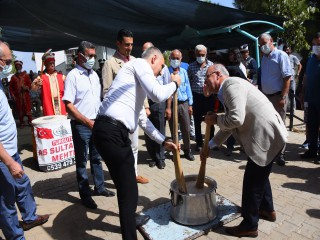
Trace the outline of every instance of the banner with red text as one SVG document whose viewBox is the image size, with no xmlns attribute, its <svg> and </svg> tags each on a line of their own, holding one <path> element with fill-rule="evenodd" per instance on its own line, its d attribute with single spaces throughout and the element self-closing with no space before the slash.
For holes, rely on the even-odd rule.
<svg viewBox="0 0 320 240">
<path fill-rule="evenodd" d="M 48 123 L 45 122 L 34 126 L 34 134 L 36 142 L 38 162 L 40 170 L 45 172 L 50 171 L 54 171 L 62 169 L 71 166 L 75 164 L 75 155 L 72 134 L 70 123 L 70 119 L 57 119 L 57 121 Z"/>
</svg>

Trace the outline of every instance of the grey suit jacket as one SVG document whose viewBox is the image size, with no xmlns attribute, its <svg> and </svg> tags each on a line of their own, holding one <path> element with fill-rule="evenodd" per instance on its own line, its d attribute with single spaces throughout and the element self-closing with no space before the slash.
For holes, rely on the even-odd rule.
<svg viewBox="0 0 320 240">
<path fill-rule="evenodd" d="M 221 88 L 225 110 L 225 114 L 218 115 L 217 124 L 220 128 L 220 131 L 215 135 L 214 140 L 216 144 L 220 145 L 232 134 L 238 142 L 238 143 L 242 145 L 247 155 L 259 166 L 266 166 L 274 159 L 284 146 L 288 135 L 286 128 L 281 118 L 265 95 L 250 83 L 238 77 L 229 77 L 223 81 Z"/>
</svg>

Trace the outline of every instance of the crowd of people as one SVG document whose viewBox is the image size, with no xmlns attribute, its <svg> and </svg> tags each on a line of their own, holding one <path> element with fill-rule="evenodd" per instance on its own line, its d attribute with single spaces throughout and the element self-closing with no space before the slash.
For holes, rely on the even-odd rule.
<svg viewBox="0 0 320 240">
<path fill-rule="evenodd" d="M 274 161 L 280 166 L 286 165 L 285 150 L 288 135 L 285 125 L 286 114 L 290 90 L 294 97 L 298 79 L 302 66 L 296 56 L 292 55 L 290 46 L 283 47 L 283 52 L 274 45 L 273 38 L 267 33 L 260 34 L 259 41 L 262 57 L 258 60 L 261 64 L 259 69 L 255 59 L 251 57 L 248 44 L 228 49 L 225 61 L 218 55 L 217 51 L 200 44 L 188 52 L 189 62 L 183 62 L 183 50 L 175 49 L 170 51 L 169 61 L 170 65 L 166 67 L 163 53 L 150 42 L 145 42 L 142 47 L 140 56 L 135 57 L 131 55 L 134 43 L 134 35 L 130 30 L 121 29 L 118 33 L 116 40 L 117 51 L 108 60 L 100 59 L 97 71 L 93 69 L 96 59 L 95 45 L 87 41 L 83 41 L 79 44 L 74 67 L 66 76 L 55 70 L 55 55 L 50 50 L 41 57 L 46 70 L 40 72 L 35 78 L 23 71 L 23 62 L 16 59 L 12 65 L 12 55 L 8 44 L 0 41 L 0 75 L 2 82 L 0 92 L 0 141 L 0 217 L 1 229 L 7 239 L 24 239 L 23 232 L 48 221 L 49 215 L 36 215 L 36 206 L 28 176 L 24 173 L 21 159 L 17 150 L 17 131 L 11 108 L 16 110 L 20 128 L 25 126 L 25 116 L 30 126 L 32 121 L 31 98 L 41 97 L 42 116 L 59 115 L 67 115 L 71 120 L 76 166 L 76 176 L 80 198 L 85 207 L 94 209 L 98 207 L 92 196 L 117 197 L 122 237 L 127 240 L 137 240 L 136 227 L 149 221 L 149 216 L 136 215 L 138 196 L 137 183 L 145 184 L 149 182 L 148 178 L 138 174 L 138 139 L 139 127 L 145 132 L 146 147 L 151 159 L 149 166 L 165 169 L 165 149 L 170 151 L 180 149 L 165 133 L 165 126 L 167 121 L 172 132 L 172 96 L 177 91 L 178 120 L 183 142 L 182 148 L 184 159 L 195 161 L 194 152 L 199 152 L 201 160 L 207 159 L 208 153 L 203 150 L 202 122 L 212 125 L 210 137 L 210 149 L 219 150 L 219 146 L 226 143 L 227 149 L 226 155 L 232 155 L 235 143 L 239 144 L 248 157 L 243 183 L 241 212 L 243 220 L 239 226 L 225 228 L 227 232 L 238 237 L 247 236 L 255 238 L 258 234 L 258 218 L 275 221 L 276 217 L 269 178 Z M 315 158 L 314 163 L 319 164 L 318 148 L 320 117 L 320 98 L 316 96 L 320 86 L 320 32 L 314 36 L 312 53 L 308 60 L 304 74 L 301 101 L 305 103 L 308 149 L 300 158 Z M 106 188 L 102 165 L 104 160 L 116 189 L 116 193 Z M 94 188 L 90 188 L 88 175 L 86 168 L 89 159 Z M 18 206 L 23 222 L 19 225 L 15 202 Z M 15 72 L 10 81 L 5 80 L 10 73 L 14 64 Z M 191 149 L 190 138 L 195 140 L 195 150 Z M 215 133 L 214 125 L 219 126 L 219 131 Z"/>
</svg>

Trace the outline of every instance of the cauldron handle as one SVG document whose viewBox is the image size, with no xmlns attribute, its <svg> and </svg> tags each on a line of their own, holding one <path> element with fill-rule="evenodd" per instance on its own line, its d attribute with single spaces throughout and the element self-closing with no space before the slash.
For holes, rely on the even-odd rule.
<svg viewBox="0 0 320 240">
<path fill-rule="evenodd" d="M 183 204 L 183 200 L 182 196 L 181 196 L 177 194 L 176 198 L 175 195 L 174 191 L 170 189 L 171 203 L 173 207 L 175 207 Z"/>
</svg>

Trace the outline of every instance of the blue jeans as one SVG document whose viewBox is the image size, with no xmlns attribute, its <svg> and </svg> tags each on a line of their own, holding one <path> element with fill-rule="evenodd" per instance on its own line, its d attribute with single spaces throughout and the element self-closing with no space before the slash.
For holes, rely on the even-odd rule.
<svg viewBox="0 0 320 240">
<path fill-rule="evenodd" d="M 81 198 L 91 196 L 91 191 L 90 187 L 86 168 L 88 156 L 88 151 L 89 149 L 90 164 L 91 174 L 94 180 L 95 190 L 99 193 L 105 191 L 104 182 L 104 175 L 101 161 L 101 157 L 97 151 L 92 138 L 92 131 L 87 126 L 83 125 L 76 121 L 72 120 L 71 125 L 73 137 L 76 165 L 76 170 L 79 192 Z"/>
<path fill-rule="evenodd" d="M 0 181 L 1 185 L 0 190 L 0 225 L 6 239 L 25 239 L 24 237 L 22 228 L 19 225 L 17 211 L 15 205 L 16 202 L 23 220 L 23 221 L 29 223 L 37 218 L 36 211 L 36 205 L 33 194 L 29 178 L 25 173 L 21 179 L 14 179 L 10 173 L 8 169 L 3 162 L 0 162 Z M 18 153 L 16 153 L 11 157 L 22 166 L 22 162 Z"/>
</svg>

